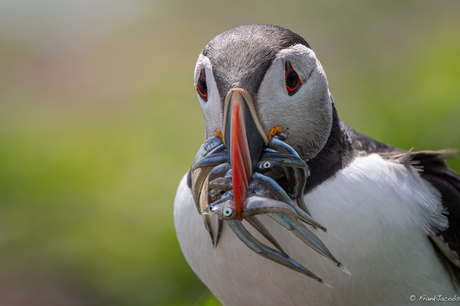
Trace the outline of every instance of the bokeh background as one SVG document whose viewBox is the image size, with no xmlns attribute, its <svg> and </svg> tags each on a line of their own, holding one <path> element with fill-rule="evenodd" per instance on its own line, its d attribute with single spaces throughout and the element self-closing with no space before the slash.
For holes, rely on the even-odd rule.
<svg viewBox="0 0 460 306">
<path fill-rule="evenodd" d="M 174 196 L 179 181 L 191 164 L 195 153 L 203 140 L 204 123 L 193 83 L 193 72 L 196 58 L 208 41 L 221 32 L 243 24 L 272 23 L 286 27 L 302 35 L 309 42 L 324 66 L 341 119 L 357 130 L 377 139 L 405 149 L 440 149 L 460 146 L 460 4 L 458 0 L 350 1 L 240 1 L 50 0 L 0 0 L 0 305 L 218 305 L 184 260 L 175 236 L 172 213 Z M 451 160 L 450 165 L 459 172 L 460 162 Z"/>
</svg>

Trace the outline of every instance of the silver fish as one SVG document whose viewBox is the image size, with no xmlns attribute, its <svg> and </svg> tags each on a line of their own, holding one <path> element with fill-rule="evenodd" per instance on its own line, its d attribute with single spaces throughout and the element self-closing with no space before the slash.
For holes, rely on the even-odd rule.
<svg viewBox="0 0 460 306">
<path fill-rule="evenodd" d="M 232 170 L 226 149 L 219 137 L 214 136 L 204 143 L 197 152 L 191 171 L 193 196 L 199 212 L 202 216 L 207 230 L 211 236 L 212 244 L 216 247 L 222 232 L 224 220 L 242 242 L 252 250 L 262 256 L 315 279 L 323 284 L 322 280 L 287 255 L 276 240 L 256 216 L 262 214 L 267 215 L 297 236 L 300 240 L 320 254 L 334 262 L 340 269 L 349 274 L 348 270 L 337 260 L 317 236 L 304 225 L 301 221 L 326 231 L 326 228 L 311 218 L 303 197 L 306 181 L 310 173 L 307 163 L 301 159 L 295 150 L 276 136 L 272 138 L 260 156 L 251 179 L 246 198 L 243 204 L 243 211 L 242 218 L 267 239 L 275 248 L 269 247 L 251 235 L 237 218 L 236 209 L 233 199 Z M 218 216 L 218 228 L 215 236 L 212 230 L 210 217 L 213 214 Z M 276 180 L 281 179 L 280 183 L 287 189 L 282 188 Z"/>
<path fill-rule="evenodd" d="M 297 213 L 299 218 L 303 221 L 315 227 L 317 227 L 326 232 L 328 230 L 324 226 L 313 220 L 305 211 L 294 205 L 289 197 L 283 189 L 271 178 L 265 175 L 257 173 L 253 173 L 253 179 L 258 180 L 264 184 L 275 196 L 277 198 L 283 202 L 289 204 Z"/>
<path fill-rule="evenodd" d="M 245 219 L 257 215 L 266 214 L 290 231 L 306 244 L 314 250 L 332 261 L 345 272 L 349 273 L 347 269 L 337 260 L 317 236 L 307 228 L 301 222 L 297 220 L 298 216 L 296 211 L 292 207 L 292 206 L 277 200 L 264 198 L 259 196 L 251 196 L 246 199 L 244 204 L 243 217 Z M 204 209 L 202 213 L 203 215 L 212 214 L 218 215 L 219 220 L 237 220 L 235 205 L 232 198 L 229 197 L 225 199 L 211 204 Z"/>
<path fill-rule="evenodd" d="M 222 140 L 217 136 L 213 136 L 208 139 L 202 144 L 198 150 L 194 160 L 191 172 L 191 187 L 194 200 L 197 209 L 199 213 L 209 204 L 208 184 L 209 184 L 208 176 L 212 169 L 212 167 L 194 167 L 198 164 L 210 156 L 218 154 L 225 150 Z M 202 215 L 205 227 L 211 238 L 212 243 L 216 248 L 221 235 L 223 223 L 220 219 L 218 222 L 218 227 L 216 237 L 213 233 L 211 220 L 209 215 Z"/>
<path fill-rule="evenodd" d="M 325 285 L 331 287 L 321 279 L 313 273 L 295 261 L 287 255 L 276 250 L 264 244 L 257 239 L 244 227 L 240 221 L 236 220 L 227 220 L 226 222 L 240 240 L 247 246 L 252 250 L 258 254 L 268 259 L 308 276 Z"/>
</svg>

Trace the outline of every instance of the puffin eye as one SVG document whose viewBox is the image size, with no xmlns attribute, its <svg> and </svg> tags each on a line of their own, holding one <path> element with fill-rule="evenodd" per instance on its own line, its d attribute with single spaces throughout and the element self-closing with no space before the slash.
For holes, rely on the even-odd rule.
<svg viewBox="0 0 460 306">
<path fill-rule="evenodd" d="M 198 94 L 199 94 L 204 101 L 207 101 L 208 94 L 207 87 L 206 77 L 205 70 L 206 69 L 202 68 L 196 85 Z"/>
<path fill-rule="evenodd" d="M 285 82 L 288 93 L 291 96 L 297 92 L 301 85 L 301 82 L 299 77 L 297 73 L 294 69 L 289 61 L 286 61 L 285 66 Z"/>
<path fill-rule="evenodd" d="M 227 209 L 226 207 L 223 211 L 223 215 L 226 217 L 229 217 L 233 214 L 233 210 L 232 209 L 227 207 Z"/>
</svg>

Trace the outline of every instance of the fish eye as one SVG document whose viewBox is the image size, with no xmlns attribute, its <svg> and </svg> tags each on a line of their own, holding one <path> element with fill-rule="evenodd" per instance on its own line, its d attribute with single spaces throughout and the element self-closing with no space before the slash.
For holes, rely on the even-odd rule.
<svg viewBox="0 0 460 306">
<path fill-rule="evenodd" d="M 225 217 L 229 217 L 233 214 L 233 210 L 230 208 L 226 208 L 223 210 L 223 214 Z"/>
<path fill-rule="evenodd" d="M 262 165 L 264 169 L 267 169 L 271 167 L 271 163 L 267 161 L 268 162 L 264 162 Z"/>
</svg>

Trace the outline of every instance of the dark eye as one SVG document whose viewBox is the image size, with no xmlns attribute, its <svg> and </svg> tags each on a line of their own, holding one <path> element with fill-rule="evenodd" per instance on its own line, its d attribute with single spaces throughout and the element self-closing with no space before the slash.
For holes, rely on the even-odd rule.
<svg viewBox="0 0 460 306">
<path fill-rule="evenodd" d="M 207 101 L 208 94 L 207 87 L 206 77 L 205 70 L 206 69 L 202 68 L 197 82 L 197 91 L 200 96 L 206 101 Z"/>
<path fill-rule="evenodd" d="M 225 208 L 223 212 L 223 214 L 225 217 L 229 217 L 232 216 L 233 212 L 234 211 L 230 208 Z"/>
<path fill-rule="evenodd" d="M 285 66 L 285 78 L 286 88 L 288 92 L 289 95 L 291 96 L 297 92 L 301 85 L 301 82 L 299 77 L 297 73 L 294 69 L 289 61 L 286 61 Z"/>
</svg>

